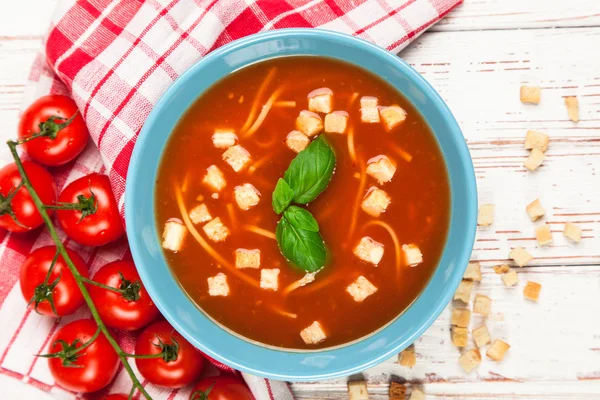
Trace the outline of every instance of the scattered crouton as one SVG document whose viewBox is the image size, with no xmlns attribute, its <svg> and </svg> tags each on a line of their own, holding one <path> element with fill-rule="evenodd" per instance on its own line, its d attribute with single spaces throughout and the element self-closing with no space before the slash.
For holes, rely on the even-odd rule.
<svg viewBox="0 0 600 400">
<path fill-rule="evenodd" d="M 526 207 L 526 211 L 532 221 L 536 221 L 541 218 L 545 214 L 545 210 L 542 205 L 539 199 L 537 199 L 532 202 Z"/>
<path fill-rule="evenodd" d="M 378 100 L 376 97 L 368 96 L 363 96 L 360 100 L 361 110 L 360 108 L 361 114 L 361 121 L 367 123 L 380 123 L 380 117 L 378 105 Z"/>
<path fill-rule="evenodd" d="M 546 152 L 549 142 L 549 136 L 543 132 L 528 130 L 526 134 L 525 144 L 524 145 L 525 149 L 537 149 L 543 152 Z"/>
<path fill-rule="evenodd" d="M 457 289 L 454 296 L 454 300 L 459 300 L 463 302 L 464 303 L 469 303 L 473 287 L 473 283 L 472 281 L 462 280 Z"/>
<path fill-rule="evenodd" d="M 379 112 L 385 128 L 389 131 L 401 123 L 406 120 L 407 114 L 405 110 L 398 106 L 391 106 L 387 107 L 380 107 Z"/>
<path fill-rule="evenodd" d="M 390 383 L 389 392 L 389 400 L 405 400 L 406 392 L 406 387 L 405 385 L 398 382 L 392 382 Z"/>
<path fill-rule="evenodd" d="M 498 274 L 503 274 L 509 271 L 510 271 L 510 266 L 506 264 L 502 264 L 504 265 L 498 265 L 493 267 L 495 273 Z"/>
<path fill-rule="evenodd" d="M 486 316 L 490 314 L 491 310 L 492 301 L 490 297 L 480 294 L 476 294 L 473 307 L 473 312 L 476 314 L 480 314 Z"/>
<path fill-rule="evenodd" d="M 236 186 L 234 189 L 234 196 L 237 204 L 240 209 L 244 210 L 248 210 L 258 204 L 260 200 L 260 193 L 251 183 L 246 183 L 240 186 Z"/>
<path fill-rule="evenodd" d="M 486 355 L 493 360 L 498 361 L 502 361 L 506 352 L 510 347 L 510 345 L 503 341 L 496 338 L 488 349 Z"/>
<path fill-rule="evenodd" d="M 212 165 L 207 168 L 207 172 L 203 179 L 203 182 L 212 188 L 217 191 L 221 191 L 226 185 L 226 181 L 223 173 L 216 165 Z"/>
<path fill-rule="evenodd" d="M 475 281 L 479 282 L 482 280 L 481 267 L 479 262 L 469 262 L 466 269 L 463 279 Z"/>
<path fill-rule="evenodd" d="M 311 325 L 301 331 L 300 334 L 301 337 L 306 344 L 317 344 L 323 342 L 326 338 L 326 333 L 321 325 L 318 321 L 314 321 Z"/>
<path fill-rule="evenodd" d="M 278 278 L 280 270 L 276 268 L 274 269 L 261 269 L 260 287 L 263 289 L 277 291 L 278 289 Z"/>
<path fill-rule="evenodd" d="M 551 231 L 549 225 L 545 224 L 542 225 L 535 229 L 535 231 L 537 242 L 540 246 L 546 246 L 552 243 L 553 239 Z"/>
<path fill-rule="evenodd" d="M 425 394 L 420 390 L 416 388 L 413 388 L 409 400 L 425 400 Z"/>
<path fill-rule="evenodd" d="M 534 259 L 534 257 L 526 250 L 522 247 L 518 247 L 514 248 L 510 251 L 509 256 L 519 267 L 522 267 L 526 265 Z"/>
<path fill-rule="evenodd" d="M 354 255 L 358 257 L 359 259 L 377 266 L 381 260 L 384 254 L 384 245 L 372 239 L 371 237 L 366 236 L 361 239 L 359 243 L 354 249 Z"/>
<path fill-rule="evenodd" d="M 530 171 L 535 171 L 538 167 L 542 165 L 543 162 L 545 157 L 545 153 L 537 149 L 532 149 L 529 156 L 524 164 L 525 167 Z"/>
<path fill-rule="evenodd" d="M 516 271 L 514 270 L 509 270 L 509 271 L 501 275 L 501 278 L 503 282 L 506 287 L 510 287 L 515 286 L 518 282 L 518 275 Z"/>
<path fill-rule="evenodd" d="M 563 232 L 563 235 L 570 240 L 577 243 L 581 241 L 582 235 L 582 229 L 578 226 L 568 221 L 565 225 Z"/>
<path fill-rule="evenodd" d="M 472 333 L 475 343 L 478 348 L 480 348 L 490 343 L 491 343 L 491 338 L 489 334 L 489 332 L 486 326 L 484 325 L 483 325 L 473 330 Z"/>
<path fill-rule="evenodd" d="M 221 149 L 226 149 L 235 145 L 238 140 L 237 135 L 233 131 L 229 130 L 222 130 L 216 129 L 212 137 L 212 141 L 214 146 Z"/>
<path fill-rule="evenodd" d="M 286 145 L 292 150 L 297 153 L 305 149 L 310 143 L 310 139 L 306 135 L 301 132 L 297 130 L 293 130 L 286 136 Z"/>
<path fill-rule="evenodd" d="M 256 269 L 260 267 L 261 263 L 261 253 L 259 249 L 247 249 L 239 248 L 235 250 L 235 262 L 236 268 L 240 269 L 251 268 Z"/>
<path fill-rule="evenodd" d="M 222 156 L 223 160 L 229 164 L 235 172 L 239 172 L 250 162 L 251 156 L 249 152 L 246 149 L 239 145 L 236 145 L 229 148 L 224 152 Z"/>
<path fill-rule="evenodd" d="M 309 137 L 315 136 L 320 133 L 323 129 L 323 122 L 320 116 L 313 112 L 306 110 L 302 110 L 296 120 L 296 129 L 300 131 Z"/>
<path fill-rule="evenodd" d="M 423 256 L 418 246 L 414 244 L 402 244 L 402 250 L 404 254 L 404 258 L 407 265 L 411 266 L 415 266 L 423 262 Z"/>
<path fill-rule="evenodd" d="M 379 217 L 381 213 L 385 212 L 391 202 L 390 196 L 384 191 L 374 186 L 368 189 L 365 197 L 360 207 L 368 214 L 374 217 Z"/>
<path fill-rule="evenodd" d="M 480 226 L 488 226 L 492 225 L 494 220 L 495 206 L 494 204 L 482 204 L 479 208 L 477 224 Z"/>
<path fill-rule="evenodd" d="M 333 108 L 333 93 L 331 89 L 327 88 L 321 88 L 311 91 L 308 95 L 308 106 L 309 110 L 313 112 L 330 113 Z"/>
<path fill-rule="evenodd" d="M 481 361 L 481 356 L 479 350 L 475 349 L 471 349 L 460 356 L 459 361 L 459 365 L 468 373 L 472 371 L 480 365 Z"/>
<path fill-rule="evenodd" d="M 471 311 L 466 308 L 454 308 L 452 311 L 451 324 L 459 327 L 466 328 L 468 327 L 470 322 L 471 316 Z"/>
<path fill-rule="evenodd" d="M 357 302 L 361 302 L 371 295 L 377 292 L 378 288 L 363 276 L 359 276 L 356 280 L 347 287 L 346 290 L 354 299 Z"/>
<path fill-rule="evenodd" d="M 528 281 L 524 289 L 523 293 L 525 298 L 529 300 L 536 301 L 538 300 L 541 289 L 541 284 L 540 284 L 536 282 Z"/>
<path fill-rule="evenodd" d="M 375 179 L 381 184 L 391 181 L 396 171 L 396 167 L 390 160 L 387 156 L 383 155 L 379 155 L 372 158 L 367 161 L 366 173 L 371 176 Z"/>
<path fill-rule="evenodd" d="M 216 276 L 207 278 L 209 290 L 209 296 L 229 296 L 230 290 L 227 280 L 227 276 L 223 273 L 219 272 Z"/>
<path fill-rule="evenodd" d="M 403 366 L 408 366 L 406 367 L 412 368 L 416 363 L 416 355 L 414 350 L 414 346 L 411 345 L 400 353 L 398 356 L 398 363 Z"/>
<path fill-rule="evenodd" d="M 171 218 L 165 223 L 162 238 L 163 238 L 162 247 L 165 249 L 176 252 L 180 250 L 183 246 L 186 237 L 188 232 L 185 226 L 182 221 L 176 218 Z"/>
<path fill-rule="evenodd" d="M 456 326 L 452 326 L 451 329 L 451 336 L 452 342 L 455 346 L 459 347 L 463 347 L 467 346 L 468 342 L 468 329 L 466 328 Z"/>
<path fill-rule="evenodd" d="M 324 121 L 324 129 L 326 133 L 333 133 L 344 134 L 346 131 L 349 118 L 349 114 L 345 111 L 335 111 L 326 115 Z"/>
<path fill-rule="evenodd" d="M 541 94 L 541 88 L 538 86 L 529 86 L 523 85 L 520 89 L 520 99 L 522 103 L 526 103 L 537 104 L 540 102 Z"/>
<path fill-rule="evenodd" d="M 195 224 L 197 224 L 209 221 L 213 218 L 207 208 L 206 204 L 202 203 L 194 207 L 189 213 L 189 217 L 191 221 Z"/>
<path fill-rule="evenodd" d="M 216 217 L 202 227 L 205 233 L 212 241 L 216 242 L 220 242 L 225 240 L 229 236 L 230 232 L 228 228 L 223 224 L 219 217 Z"/>
<path fill-rule="evenodd" d="M 365 381 L 352 381 L 348 382 L 348 386 L 349 400 L 368 400 L 369 398 L 367 389 L 367 385 Z"/>
<path fill-rule="evenodd" d="M 570 96 L 565 98 L 565 103 L 568 113 L 568 115 L 571 121 L 578 122 L 579 120 L 579 102 L 577 98 L 578 97 Z"/>
</svg>

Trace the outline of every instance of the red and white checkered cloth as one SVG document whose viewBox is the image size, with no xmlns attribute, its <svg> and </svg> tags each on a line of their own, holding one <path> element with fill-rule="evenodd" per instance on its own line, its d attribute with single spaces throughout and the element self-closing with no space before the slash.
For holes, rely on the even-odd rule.
<svg viewBox="0 0 600 400">
<path fill-rule="evenodd" d="M 119 205 L 123 209 L 126 173 L 136 138 L 154 104 L 179 75 L 210 51 L 233 40 L 264 30 L 293 27 L 317 27 L 356 35 L 396 53 L 463 0 L 147 0 L 61 0 L 48 35 L 44 52 L 40 53 L 31 71 L 23 105 L 27 106 L 37 97 L 50 93 L 70 95 L 74 98 L 89 128 L 93 141 L 75 163 L 52 170 L 59 190 L 71 181 L 95 170 L 108 174 Z M 76 397 L 55 385 L 45 362 L 32 355 L 44 352 L 52 335 L 61 324 L 89 315 L 84 308 L 59 322 L 27 310 L 18 285 L 19 268 L 25 257 L 32 249 L 53 243 L 45 231 L 40 230 L 24 235 L 12 235 L 0 231 L 0 372 L 68 399 Z M 66 240 L 69 247 L 78 250 L 93 271 L 108 262 L 130 256 L 126 240 L 98 249 L 88 249 Z M 286 384 L 242 374 L 257 400 L 285 400 L 293 398 Z M 173 392 L 144 383 L 155 399 L 188 399 L 190 388 Z M 104 393 L 129 392 L 130 384 L 127 374 L 122 371 Z M 134 337 L 123 333 L 119 338 L 125 348 L 131 350 Z"/>
</svg>

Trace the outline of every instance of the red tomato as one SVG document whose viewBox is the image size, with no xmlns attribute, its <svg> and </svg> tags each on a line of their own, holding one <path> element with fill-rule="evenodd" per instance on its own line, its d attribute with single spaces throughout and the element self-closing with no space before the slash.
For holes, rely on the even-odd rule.
<svg viewBox="0 0 600 400">
<path fill-rule="evenodd" d="M 116 240 L 125 233 L 121 222 L 118 208 L 107 176 L 93 173 L 72 182 L 63 190 L 58 199 L 60 203 L 78 203 L 82 206 L 82 210 L 57 210 L 58 221 L 65 232 L 70 238 L 83 245 L 90 246 L 101 246 Z"/>
<path fill-rule="evenodd" d="M 32 198 L 24 187 L 15 192 L 15 190 L 21 182 L 21 177 L 18 171 L 16 164 L 12 163 L 0 169 L 0 227 L 13 232 L 25 232 L 33 229 L 39 226 L 43 223 L 42 217 L 36 208 Z M 56 188 L 52 176 L 42 167 L 32 162 L 24 161 L 23 166 L 33 187 L 44 204 L 51 204 L 55 202 L 56 198 Z M 16 218 L 19 223 L 15 223 Z M 53 213 L 49 210 L 49 214 Z"/>
<path fill-rule="evenodd" d="M 135 359 L 138 370 L 145 379 L 154 384 L 171 388 L 180 388 L 196 380 L 202 372 L 204 365 L 204 360 L 200 352 L 186 340 L 166 321 L 160 321 L 150 325 L 141 333 L 136 342 L 135 354 L 158 354 L 164 351 L 164 356 L 160 358 Z"/>
<path fill-rule="evenodd" d="M 230 376 L 217 376 L 203 379 L 195 385 L 190 396 L 190 400 L 253 400 L 254 398 L 245 383 L 238 379 Z"/>
<path fill-rule="evenodd" d="M 37 249 L 30 254 L 22 265 L 20 271 L 20 284 L 23 295 L 26 301 L 30 301 L 29 307 L 44 315 L 61 317 L 73 313 L 84 303 L 84 299 L 77 285 L 75 280 L 62 256 L 59 256 L 47 282 L 44 282 L 56 252 L 56 246 L 45 246 Z M 67 249 L 68 255 L 81 275 L 88 278 L 88 269 L 82 258 L 72 250 Z M 51 301 L 55 306 L 52 310 Z"/>
<path fill-rule="evenodd" d="M 129 398 L 129 396 L 125 394 L 111 394 L 101 398 L 101 400 L 128 400 Z"/>
<path fill-rule="evenodd" d="M 113 328 L 128 330 L 137 330 L 149 324 L 159 315 L 159 311 L 144 288 L 134 265 L 132 261 L 115 261 L 104 266 L 91 278 L 95 281 L 114 288 L 124 290 L 123 294 L 116 293 L 93 285 L 89 285 L 89 292 L 104 323 Z M 124 279 L 120 277 L 121 273 Z"/>
<path fill-rule="evenodd" d="M 25 150 L 33 160 L 43 165 L 52 166 L 62 165 L 76 158 L 84 149 L 88 141 L 89 135 L 86 125 L 74 102 L 71 98 L 60 95 L 50 95 L 39 98 L 25 110 L 21 118 L 18 129 L 19 139 L 23 139 L 39 133 L 45 133 L 45 135 L 28 141 L 23 144 Z"/>
<path fill-rule="evenodd" d="M 97 391 L 108 385 L 113 379 L 119 367 L 119 359 L 116 353 L 102 332 L 87 348 L 75 354 L 74 350 L 81 347 L 91 339 L 97 330 L 97 324 L 91 319 L 80 319 L 65 325 L 55 334 L 50 343 L 48 350 L 49 354 L 65 351 L 67 357 L 65 360 L 58 358 L 48 358 L 50 372 L 59 385 L 71 391 L 85 393 Z"/>
</svg>

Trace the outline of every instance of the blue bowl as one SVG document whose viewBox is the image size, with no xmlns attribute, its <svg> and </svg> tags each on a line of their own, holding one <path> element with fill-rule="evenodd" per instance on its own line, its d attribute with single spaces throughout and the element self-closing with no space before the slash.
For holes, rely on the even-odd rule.
<svg viewBox="0 0 600 400">
<path fill-rule="evenodd" d="M 328 379 L 356 373 L 381 362 L 410 345 L 432 324 L 450 301 L 462 277 L 470 256 L 476 229 L 477 197 L 474 172 L 468 149 L 458 125 L 445 103 L 431 86 L 415 71 L 398 57 L 379 47 L 357 38 L 333 32 L 314 29 L 284 29 L 253 35 L 223 46 L 196 63 L 169 88 L 151 112 L 138 138 L 130 163 L 126 186 L 125 209 L 127 232 L 134 260 L 146 289 L 166 319 L 191 343 L 210 356 L 232 367 L 253 374 L 274 379 L 298 381 Z M 406 311 L 378 332 L 348 345 L 327 350 L 303 351 L 269 348 L 246 340 L 222 328 L 210 320 L 185 294 L 170 271 L 162 252 L 154 216 L 155 205 L 154 194 L 158 165 L 170 133 L 186 110 L 211 85 L 244 66 L 271 58 L 295 55 L 325 56 L 355 64 L 378 75 L 406 96 L 421 113 L 435 134 L 446 161 L 451 186 L 451 213 L 449 235 L 440 263 L 425 289 Z"/>
</svg>

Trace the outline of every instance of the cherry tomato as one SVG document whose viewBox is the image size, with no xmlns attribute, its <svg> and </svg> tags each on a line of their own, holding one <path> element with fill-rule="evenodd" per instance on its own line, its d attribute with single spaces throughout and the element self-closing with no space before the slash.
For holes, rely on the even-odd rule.
<svg viewBox="0 0 600 400">
<path fill-rule="evenodd" d="M 118 369 L 119 359 L 116 353 L 106 338 L 102 333 L 85 349 L 78 352 L 74 351 L 86 344 L 94 335 L 97 329 L 96 323 L 90 319 L 80 319 L 67 324 L 58 330 L 50 342 L 48 350 L 49 354 L 63 353 L 64 358 L 48 358 L 50 372 L 59 385 L 71 391 L 85 393 L 98 391 L 108 385 L 113 379 Z"/>
<path fill-rule="evenodd" d="M 203 379 L 195 385 L 190 396 L 190 400 L 253 400 L 254 398 L 250 391 L 244 382 L 236 378 L 229 376 L 216 376 Z"/>
<path fill-rule="evenodd" d="M 21 183 L 22 180 L 15 162 L 0 169 L 0 227 L 13 232 L 25 232 L 40 226 L 43 222 L 42 218 L 26 188 L 22 187 L 16 190 Z M 44 204 L 51 204 L 55 202 L 56 198 L 56 187 L 52 177 L 44 168 L 32 162 L 24 161 L 23 166 L 33 187 Z M 48 214 L 52 214 L 50 209 Z"/>
<path fill-rule="evenodd" d="M 111 394 L 101 398 L 101 400 L 128 400 L 129 398 L 129 396 L 125 394 Z"/>
<path fill-rule="evenodd" d="M 75 280 L 62 256 L 58 257 L 51 274 L 45 283 L 48 272 L 56 253 L 56 246 L 45 246 L 37 249 L 30 254 L 22 265 L 20 271 L 20 284 L 23 295 L 26 301 L 30 301 L 29 307 L 44 315 L 61 317 L 73 313 L 84 303 L 84 299 L 77 285 Z M 88 269 L 82 258 L 72 250 L 67 249 L 68 255 L 81 275 L 88 278 Z M 53 311 L 52 304 L 55 306 Z"/>
<path fill-rule="evenodd" d="M 89 292 L 105 324 L 113 328 L 128 330 L 137 330 L 149 324 L 160 314 L 157 308 L 143 286 L 134 264 L 130 261 L 115 261 L 104 266 L 98 270 L 92 279 L 95 281 L 114 288 L 123 290 L 122 294 L 91 285 L 89 287 Z"/>
<path fill-rule="evenodd" d="M 76 158 L 85 148 L 89 138 L 89 134 L 85 123 L 74 102 L 71 98 L 60 95 L 50 95 L 39 98 L 25 110 L 21 118 L 18 129 L 19 139 L 22 140 L 37 134 L 42 134 L 41 136 L 30 140 L 23 144 L 24 149 L 34 161 L 47 166 L 56 166 L 65 164 Z"/>
<path fill-rule="evenodd" d="M 83 245 L 90 246 L 101 246 L 116 240 L 124 234 L 124 230 L 121 221 L 118 208 L 107 176 L 94 173 L 73 181 L 63 190 L 58 199 L 60 203 L 70 203 L 79 204 L 80 209 L 72 210 L 57 210 L 58 221 L 65 232 L 70 238 Z"/>
<path fill-rule="evenodd" d="M 179 388 L 191 383 L 199 377 L 204 367 L 204 360 L 200 352 L 171 327 L 167 321 L 160 321 L 152 324 L 142 331 L 136 342 L 135 354 L 158 354 L 163 352 L 163 357 L 157 358 L 135 358 L 137 369 L 145 379 L 154 384 L 171 388 Z"/>
</svg>

